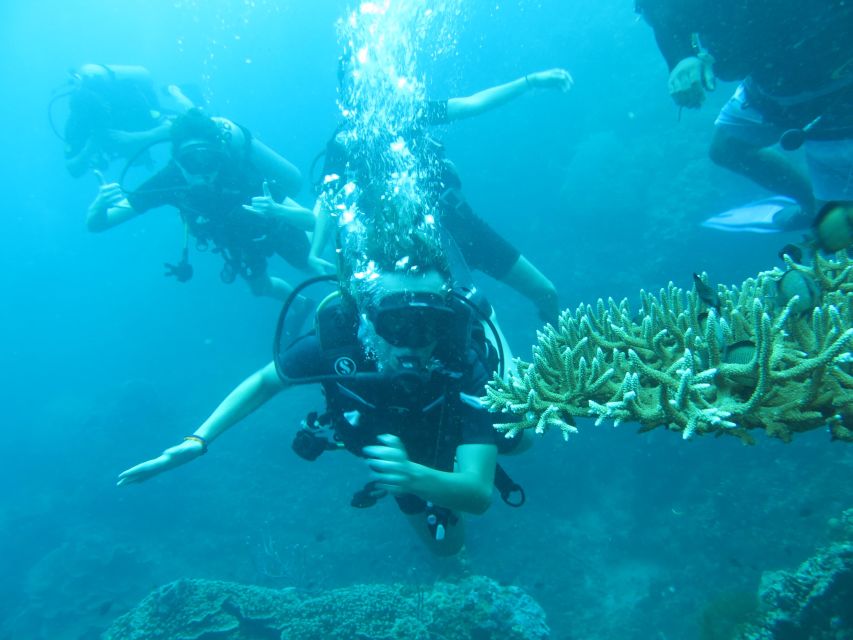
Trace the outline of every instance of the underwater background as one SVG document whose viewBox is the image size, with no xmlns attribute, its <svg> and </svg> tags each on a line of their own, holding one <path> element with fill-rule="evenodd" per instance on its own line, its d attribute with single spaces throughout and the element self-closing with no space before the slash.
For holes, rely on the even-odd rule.
<svg viewBox="0 0 853 640">
<path fill-rule="evenodd" d="M 204 459 L 139 486 L 116 489 L 116 474 L 191 433 L 233 386 L 269 360 L 277 303 L 252 297 L 243 283 L 221 284 L 217 256 L 194 254 L 196 277 L 186 285 L 162 277 L 162 263 L 178 257 L 184 234 L 175 213 L 158 210 L 102 236 L 85 231 L 85 212 L 99 185 L 91 175 L 74 181 L 65 171 L 61 143 L 51 130 L 46 107 L 69 69 L 87 62 L 145 65 L 157 84 L 195 83 L 209 100 L 209 112 L 236 120 L 301 168 L 306 181 L 299 202 L 311 205 L 309 166 L 337 126 L 336 71 L 339 49 L 333 24 L 353 6 L 344 0 L 280 1 L 36 1 L 4 3 L 0 11 L 0 76 L 4 81 L 0 235 L 0 387 L 3 406 L 0 495 L 0 639 L 93 639 L 155 587 L 184 576 L 321 590 L 359 583 L 430 583 L 467 572 L 524 588 L 545 608 L 554 639 L 724 638 L 726 619 L 750 604 L 763 571 L 794 566 L 828 538 L 827 521 L 853 505 L 853 450 L 821 431 L 800 435 L 789 446 L 762 438 L 754 448 L 723 439 L 697 438 L 689 442 L 662 430 L 637 436 L 631 426 L 586 428 L 568 443 L 549 433 L 526 455 L 506 460 L 506 469 L 527 489 L 527 505 L 515 511 L 497 501 L 486 515 L 470 520 L 464 559 L 436 561 L 421 548 L 390 500 L 363 511 L 348 507 L 350 495 L 364 483 L 364 464 L 350 456 L 328 455 L 308 464 L 290 451 L 291 436 L 305 413 L 322 405 L 318 390 L 304 388 L 285 393 L 216 443 Z M 678 114 L 666 91 L 667 70 L 648 25 L 637 21 L 630 0 L 496 0 L 463 3 L 452 51 L 423 68 L 431 98 L 464 95 L 544 68 L 566 67 L 577 83 L 571 93 L 535 92 L 478 118 L 456 123 L 439 131 L 474 208 L 556 283 L 564 308 L 610 296 L 638 301 L 640 288 L 656 291 L 670 281 L 689 288 L 693 272 L 707 271 L 714 282 L 733 284 L 778 264 L 777 250 L 799 236 L 727 234 L 698 227 L 704 217 L 765 195 L 756 186 L 712 166 L 706 155 L 714 117 L 734 87 L 722 84 L 701 111 Z M 516 355 L 527 356 L 539 324 L 533 309 L 507 288 L 480 276 Z M 270 269 L 298 281 L 299 274 L 279 260 Z"/>
</svg>

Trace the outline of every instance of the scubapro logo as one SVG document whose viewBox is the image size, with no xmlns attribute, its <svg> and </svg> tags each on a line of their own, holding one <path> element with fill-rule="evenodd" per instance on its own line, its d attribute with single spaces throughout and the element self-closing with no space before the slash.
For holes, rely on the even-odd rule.
<svg viewBox="0 0 853 640">
<path fill-rule="evenodd" d="M 337 374 L 341 376 L 349 376 L 355 373 L 357 368 L 354 360 L 348 357 L 339 357 L 334 364 L 334 369 Z"/>
</svg>

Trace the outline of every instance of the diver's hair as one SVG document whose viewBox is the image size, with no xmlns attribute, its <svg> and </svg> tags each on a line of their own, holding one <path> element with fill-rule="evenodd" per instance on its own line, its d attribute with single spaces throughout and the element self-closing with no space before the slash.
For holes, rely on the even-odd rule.
<svg viewBox="0 0 853 640">
<path fill-rule="evenodd" d="M 204 140 L 212 142 L 216 142 L 221 140 L 222 133 L 219 125 L 199 108 L 193 108 L 175 119 L 170 129 L 170 136 L 173 150 L 177 149 L 182 144 L 190 140 Z"/>
<path fill-rule="evenodd" d="M 822 206 L 813 220 L 812 227 L 815 228 L 820 225 L 826 217 L 837 209 L 853 206 L 853 201 L 829 201 Z"/>
<path fill-rule="evenodd" d="M 438 230 L 434 224 L 426 224 L 415 204 L 400 198 L 387 197 L 377 200 L 372 200 L 370 213 L 361 232 L 349 236 L 343 249 L 342 283 L 349 293 L 358 299 L 370 290 L 374 275 L 391 274 L 419 275 L 434 271 L 450 282 L 451 277 L 450 265 L 441 243 Z"/>
<path fill-rule="evenodd" d="M 436 216 L 428 204 L 423 202 L 413 193 L 393 193 L 393 186 L 376 180 L 359 195 L 357 206 L 363 226 L 361 232 L 349 236 L 344 252 L 350 264 L 357 265 L 369 260 L 379 272 L 409 272 L 437 271 L 446 277 L 450 276 L 449 263 L 445 255 L 434 220 Z"/>
<path fill-rule="evenodd" d="M 450 269 L 446 257 L 434 239 L 428 236 L 422 230 L 412 229 L 403 238 L 398 233 L 390 243 L 377 241 L 369 243 L 366 254 L 373 264 L 377 272 L 384 273 L 418 274 L 433 271 L 437 272 L 446 278 L 450 279 Z"/>
</svg>

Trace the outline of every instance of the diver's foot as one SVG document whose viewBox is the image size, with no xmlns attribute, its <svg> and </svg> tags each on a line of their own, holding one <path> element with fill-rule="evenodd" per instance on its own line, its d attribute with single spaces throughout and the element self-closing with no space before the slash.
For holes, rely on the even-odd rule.
<svg viewBox="0 0 853 640">
<path fill-rule="evenodd" d="M 307 318 L 311 313 L 315 307 L 315 302 L 305 296 L 299 295 L 292 302 L 285 321 L 284 329 L 287 337 L 292 338 L 299 336 Z"/>
<path fill-rule="evenodd" d="M 807 229 L 811 226 L 814 218 L 813 214 L 807 211 L 799 205 L 792 205 L 779 210 L 773 217 L 773 224 L 783 231 L 793 231 Z"/>
</svg>

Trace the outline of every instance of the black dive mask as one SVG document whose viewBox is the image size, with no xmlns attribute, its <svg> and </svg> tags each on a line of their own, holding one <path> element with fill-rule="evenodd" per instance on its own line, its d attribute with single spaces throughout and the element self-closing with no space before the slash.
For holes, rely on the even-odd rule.
<svg viewBox="0 0 853 640">
<path fill-rule="evenodd" d="M 368 307 L 367 316 L 372 324 L 377 335 L 394 347 L 421 348 L 438 341 L 440 337 L 448 335 L 452 329 L 456 313 L 450 306 L 447 298 L 440 294 L 424 292 L 400 292 L 383 297 L 377 305 Z"/>
<path fill-rule="evenodd" d="M 200 141 L 186 144 L 178 148 L 174 154 L 174 159 L 187 174 L 198 176 L 204 176 L 216 173 L 222 166 L 224 159 L 224 154 L 220 146 L 214 143 Z"/>
</svg>

